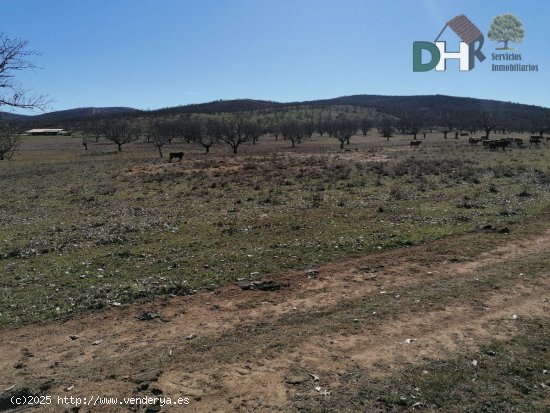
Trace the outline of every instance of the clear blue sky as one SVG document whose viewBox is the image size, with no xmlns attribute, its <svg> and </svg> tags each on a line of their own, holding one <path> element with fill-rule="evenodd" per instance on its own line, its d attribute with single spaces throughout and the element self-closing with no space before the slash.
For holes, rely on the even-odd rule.
<svg viewBox="0 0 550 413">
<path fill-rule="evenodd" d="M 318 99 L 353 94 L 442 94 L 487 98 L 550 106 L 550 54 L 547 46 L 550 35 L 550 2 L 543 0 L 464 0 L 460 1 L 442 0 L 225 0 L 0 0 L 0 28 L 8 37 L 18 37 L 29 41 L 31 49 L 42 53 L 35 61 L 44 69 L 24 74 L 21 79 L 26 88 L 49 95 L 53 100 L 51 110 L 90 106 L 126 106 L 149 109 L 220 99 L 249 98 L 283 101 Z M 445 73 L 412 73 L 412 42 L 416 40 L 433 41 L 447 20 L 459 14 L 465 13 L 486 35 L 493 16 L 510 11 L 523 21 L 526 34 L 524 44 L 517 46 L 524 63 L 539 64 L 539 73 L 492 73 L 489 60 L 471 72 L 461 73 L 453 66 Z M 497 45 L 486 37 L 485 54 L 489 56 Z"/>
</svg>

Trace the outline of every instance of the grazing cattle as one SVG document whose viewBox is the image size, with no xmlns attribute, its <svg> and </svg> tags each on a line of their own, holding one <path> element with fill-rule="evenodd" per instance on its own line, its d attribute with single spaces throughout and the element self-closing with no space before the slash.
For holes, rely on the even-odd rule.
<svg viewBox="0 0 550 413">
<path fill-rule="evenodd" d="M 422 141 L 412 140 L 414 141 L 410 141 L 410 145 L 411 149 L 413 147 L 417 147 L 421 145 L 422 143 Z"/>
<path fill-rule="evenodd" d="M 171 152 L 169 155 L 169 162 L 173 161 L 172 160 L 172 159 L 177 158 L 179 159 L 179 162 L 181 162 L 184 155 L 184 153 L 182 152 Z"/>
<path fill-rule="evenodd" d="M 546 137 L 546 143 L 550 142 L 550 137 Z"/>
<path fill-rule="evenodd" d="M 489 147 L 492 142 L 493 141 L 485 140 L 482 139 L 482 144 L 485 149 L 489 148 Z"/>
<path fill-rule="evenodd" d="M 542 141 L 542 138 L 539 136 L 531 136 L 529 140 L 530 145 L 536 144 L 534 145 L 540 145 Z"/>
<path fill-rule="evenodd" d="M 473 137 L 469 138 L 469 143 L 472 145 L 476 145 L 483 140 L 480 138 L 471 138 Z"/>
<path fill-rule="evenodd" d="M 488 146 L 490 150 L 497 151 L 500 147 L 504 151 L 507 147 L 511 145 L 511 141 L 507 140 L 508 139 L 504 139 L 502 140 L 488 141 L 489 146 Z"/>
<path fill-rule="evenodd" d="M 524 146 L 524 142 L 523 139 L 519 138 L 515 138 L 514 137 L 513 142 L 517 147 L 522 147 Z"/>
</svg>

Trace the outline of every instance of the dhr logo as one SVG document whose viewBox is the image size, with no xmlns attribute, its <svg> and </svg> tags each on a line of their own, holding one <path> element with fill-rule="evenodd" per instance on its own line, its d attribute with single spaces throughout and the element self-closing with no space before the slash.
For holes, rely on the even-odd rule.
<svg viewBox="0 0 550 413">
<path fill-rule="evenodd" d="M 447 22 L 433 43 L 424 41 L 417 41 L 413 42 L 413 72 L 424 72 L 429 71 L 435 68 L 436 71 L 446 71 L 446 61 L 449 59 L 459 59 L 459 71 L 469 71 L 474 69 L 476 57 L 482 63 L 486 58 L 481 49 L 484 42 L 484 37 L 481 31 L 464 15 L 459 15 Z M 451 28 L 457 36 L 461 39 L 458 52 L 447 52 L 446 41 L 437 41 L 447 27 Z M 429 52 L 430 61 L 423 63 L 423 51 Z"/>
</svg>

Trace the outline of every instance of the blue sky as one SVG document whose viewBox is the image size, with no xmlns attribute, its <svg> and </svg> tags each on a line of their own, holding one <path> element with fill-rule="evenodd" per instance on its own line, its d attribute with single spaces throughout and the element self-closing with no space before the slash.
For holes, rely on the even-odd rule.
<svg viewBox="0 0 550 413">
<path fill-rule="evenodd" d="M 548 51 L 550 3 L 544 0 L 523 1 L 519 0 L 396 0 L 378 1 L 356 0 L 96 0 L 0 0 L 0 26 L 5 35 L 29 40 L 31 49 L 42 53 L 35 61 L 44 69 L 23 74 L 19 77 L 26 88 L 49 95 L 52 100 L 51 110 L 90 106 L 126 106 L 149 109 L 221 99 L 250 98 L 283 101 L 308 100 L 354 94 L 385 94 L 389 95 L 440 94 L 486 98 L 550 106 L 550 55 Z M 524 43 L 517 46 L 524 63 L 539 64 L 539 73 L 491 73 L 490 55 L 497 45 L 486 38 L 483 51 L 489 58 L 470 72 L 460 72 L 451 63 L 446 72 L 413 73 L 412 68 L 412 42 L 418 40 L 433 41 L 447 20 L 459 14 L 466 14 L 486 36 L 493 16 L 510 11 L 522 20 L 526 34 Z"/>
</svg>

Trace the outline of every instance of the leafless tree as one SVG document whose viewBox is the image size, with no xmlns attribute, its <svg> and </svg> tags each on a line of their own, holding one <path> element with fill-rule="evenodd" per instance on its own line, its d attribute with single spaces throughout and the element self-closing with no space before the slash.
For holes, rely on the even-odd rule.
<svg viewBox="0 0 550 413">
<path fill-rule="evenodd" d="M 422 113 L 417 112 L 407 113 L 407 114 L 403 116 L 402 120 L 405 126 L 405 132 L 413 135 L 413 139 L 416 140 L 417 138 L 417 134 L 421 132 L 424 125 L 424 118 Z"/>
<path fill-rule="evenodd" d="M 220 139 L 228 145 L 232 150 L 233 154 L 237 154 L 240 145 L 249 140 L 249 136 L 247 134 L 247 121 L 246 116 L 242 113 L 235 113 L 224 117 L 221 121 L 221 132 Z"/>
<path fill-rule="evenodd" d="M 382 119 L 382 120 L 378 127 L 380 133 L 382 137 L 385 137 L 389 142 L 390 137 L 392 137 L 394 133 L 394 128 L 392 119 L 386 117 Z"/>
<path fill-rule="evenodd" d="M 481 129 L 485 131 L 484 139 L 489 139 L 489 133 L 495 129 L 499 123 L 500 117 L 499 113 L 495 111 L 483 111 L 478 113 L 476 117 L 476 125 Z"/>
<path fill-rule="evenodd" d="M 316 127 L 313 121 L 309 120 L 306 121 L 302 123 L 304 136 L 308 138 L 311 138 L 316 129 Z"/>
<path fill-rule="evenodd" d="M 343 149 L 345 143 L 350 144 L 350 138 L 356 133 L 358 129 L 356 121 L 349 119 L 345 117 L 339 117 L 332 122 L 331 126 L 332 136 L 340 141 L 340 149 Z"/>
<path fill-rule="evenodd" d="M 205 153 L 209 153 L 210 147 L 220 140 L 222 129 L 221 123 L 213 119 L 207 120 L 196 118 L 188 121 L 187 131 L 190 141 L 197 143 L 205 149 Z"/>
<path fill-rule="evenodd" d="M 0 107 L 5 106 L 13 108 L 36 109 L 44 109 L 47 105 L 46 98 L 41 95 L 29 95 L 20 82 L 16 77 L 17 72 L 39 68 L 30 59 L 38 53 L 27 50 L 28 42 L 20 39 L 12 39 L 0 32 Z"/>
<path fill-rule="evenodd" d="M 373 120 L 370 118 L 363 118 L 361 121 L 361 128 L 363 136 L 366 136 L 369 130 L 373 128 L 374 124 Z"/>
<path fill-rule="evenodd" d="M 450 115 L 443 117 L 442 124 L 442 131 L 444 135 L 444 139 L 447 139 L 447 134 L 453 131 L 455 124 L 454 120 Z"/>
<path fill-rule="evenodd" d="M 9 159 L 12 157 L 18 143 L 18 132 L 14 125 L 9 123 L 4 120 L 0 119 L 0 160 Z"/>
<path fill-rule="evenodd" d="M 152 141 L 152 142 L 157 148 L 160 157 L 163 157 L 162 147 L 169 143 L 169 139 L 171 126 L 164 122 L 156 121 L 150 123 L 145 127 L 144 132 L 148 138 L 148 141 Z"/>
<path fill-rule="evenodd" d="M 122 120 L 109 119 L 104 122 L 103 127 L 104 135 L 106 139 L 113 142 L 113 143 L 117 144 L 119 153 L 122 150 L 122 146 L 135 141 L 139 138 L 140 134 L 140 130 L 137 126 L 131 125 L 128 121 Z"/>
<path fill-rule="evenodd" d="M 550 118 L 540 115 L 536 116 L 532 116 L 530 119 L 530 129 L 533 134 L 538 133 L 541 138 L 545 132 L 549 130 L 550 130 Z"/>
<path fill-rule="evenodd" d="M 325 132 L 327 132 L 328 128 L 327 121 L 325 120 L 319 119 L 319 120 L 316 125 L 316 129 L 319 133 L 321 137 L 322 137 Z"/>
<path fill-rule="evenodd" d="M 263 133 L 264 129 L 260 123 L 256 121 L 249 120 L 245 122 L 245 132 L 248 138 L 248 140 L 252 142 L 252 144 L 256 144 L 259 138 Z"/>
<path fill-rule="evenodd" d="M 281 125 L 281 132 L 285 140 L 291 140 L 291 147 L 294 148 L 296 143 L 300 143 L 302 138 L 304 134 L 303 124 L 295 119 L 290 119 L 292 120 L 288 120 Z"/>
</svg>

